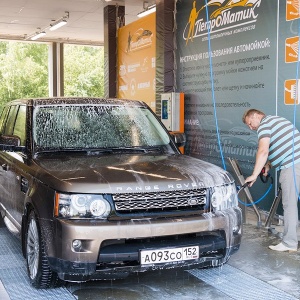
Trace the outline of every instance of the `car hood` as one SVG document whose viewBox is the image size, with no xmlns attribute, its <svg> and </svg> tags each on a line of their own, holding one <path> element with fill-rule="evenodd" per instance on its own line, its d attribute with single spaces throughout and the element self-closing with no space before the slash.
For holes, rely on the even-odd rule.
<svg viewBox="0 0 300 300">
<path fill-rule="evenodd" d="M 42 181 L 54 189 L 63 192 L 98 193 L 121 193 L 144 192 L 164 191 L 168 190 L 200 188 L 217 186 L 233 182 L 233 178 L 230 174 L 219 167 L 204 161 L 184 155 L 123 155 L 86 156 L 42 157 L 34 160 L 35 168 L 35 175 Z"/>
</svg>

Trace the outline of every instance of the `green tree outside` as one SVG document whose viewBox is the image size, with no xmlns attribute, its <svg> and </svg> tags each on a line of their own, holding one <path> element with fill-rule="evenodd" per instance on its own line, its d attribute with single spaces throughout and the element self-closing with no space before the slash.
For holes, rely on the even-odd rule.
<svg viewBox="0 0 300 300">
<path fill-rule="evenodd" d="M 15 42 L 0 42 L 0 103 L 1 105 L 8 101 L 15 99 L 33 97 L 44 97 L 48 95 L 48 45 L 44 44 Z"/>
<path fill-rule="evenodd" d="M 48 59 L 49 45 L 46 43 L 35 43 L 7 41 L 0 41 L 0 105 L 15 99 L 35 97 L 49 97 L 48 74 Z M 64 65 L 64 77 L 65 96 L 85 96 L 102 97 L 104 93 L 104 86 L 103 82 L 104 70 L 104 52 L 103 47 L 71 45 L 64 44 L 64 56 L 65 60 Z"/>
<path fill-rule="evenodd" d="M 103 97 L 104 93 L 104 47 L 86 46 L 64 44 L 64 90 L 65 96 L 86 96 Z"/>
</svg>

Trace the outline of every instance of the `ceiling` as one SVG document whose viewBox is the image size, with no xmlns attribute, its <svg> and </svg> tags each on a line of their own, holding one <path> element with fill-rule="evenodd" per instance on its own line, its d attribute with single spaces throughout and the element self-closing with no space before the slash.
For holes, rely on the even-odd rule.
<svg viewBox="0 0 300 300">
<path fill-rule="evenodd" d="M 36 41 L 59 42 L 64 42 L 94 45 L 104 45 L 104 6 L 111 5 L 125 6 L 125 25 L 137 20 L 137 13 L 143 11 L 143 0 L 122 0 L 107 2 L 104 0 L 0 0 L 0 39 L 9 40 L 25 40 L 36 32 L 44 29 L 46 35 Z M 64 12 L 69 12 L 69 19 L 66 25 L 54 31 L 49 31 L 50 23 L 61 18 L 67 13 Z"/>
</svg>

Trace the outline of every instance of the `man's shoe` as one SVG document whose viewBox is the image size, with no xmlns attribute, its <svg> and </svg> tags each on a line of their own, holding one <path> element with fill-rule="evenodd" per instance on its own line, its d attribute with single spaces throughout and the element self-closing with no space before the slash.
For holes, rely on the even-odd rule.
<svg viewBox="0 0 300 300">
<path fill-rule="evenodd" d="M 287 246 L 286 246 L 282 243 L 278 243 L 280 244 L 274 245 L 269 246 L 269 249 L 276 251 L 283 252 L 296 252 L 297 250 L 297 248 L 291 248 Z"/>
</svg>

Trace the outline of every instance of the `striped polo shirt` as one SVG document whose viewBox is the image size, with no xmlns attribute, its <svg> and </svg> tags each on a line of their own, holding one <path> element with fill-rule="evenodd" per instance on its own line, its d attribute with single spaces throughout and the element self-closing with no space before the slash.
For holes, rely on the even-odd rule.
<svg viewBox="0 0 300 300">
<path fill-rule="evenodd" d="M 295 128 L 291 122 L 286 119 L 282 117 L 276 116 L 267 116 L 262 119 L 260 124 L 257 130 L 258 136 L 258 140 L 265 137 L 270 137 L 269 155 L 268 159 L 274 167 L 278 170 L 283 168 L 287 168 L 293 166 L 293 160 L 295 164 L 300 162 L 300 135 L 299 131 Z"/>
</svg>

